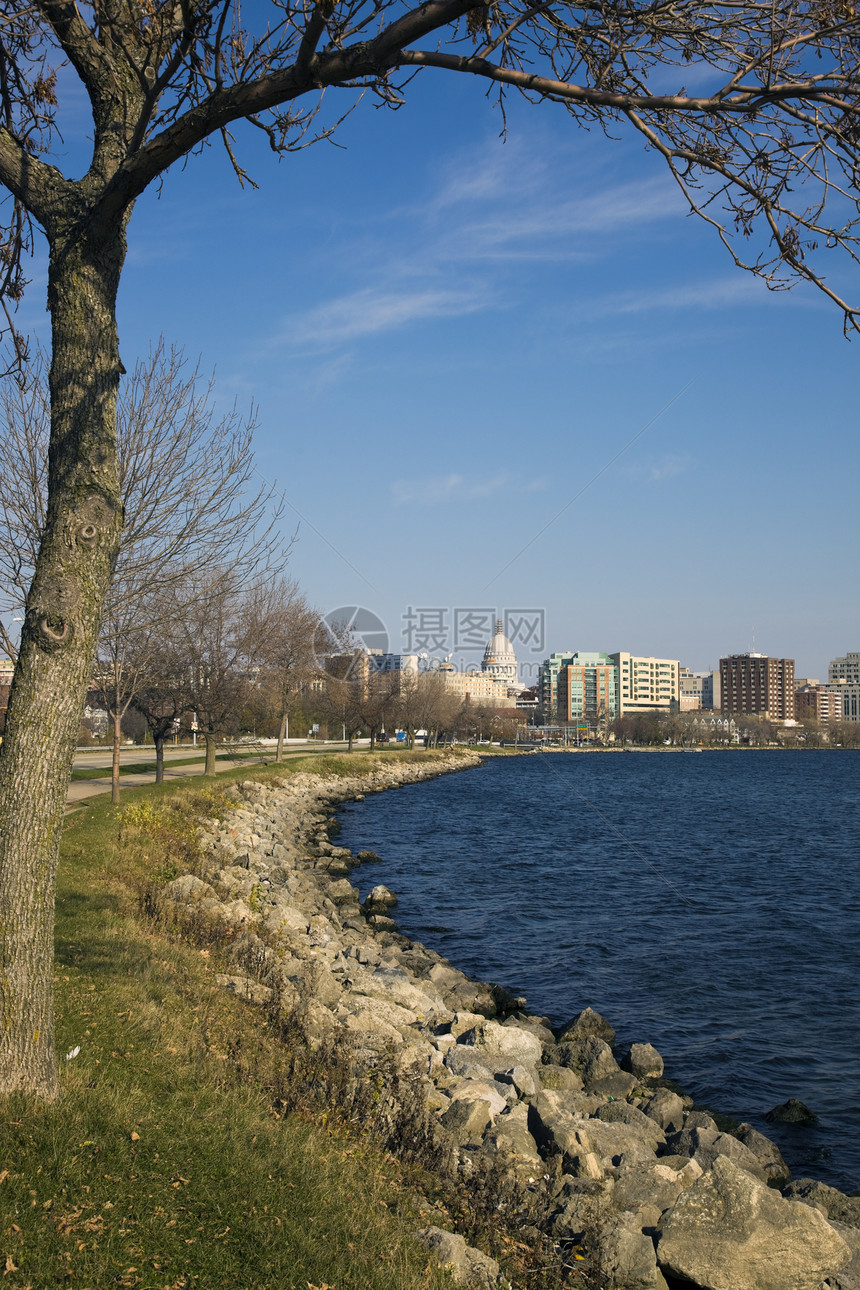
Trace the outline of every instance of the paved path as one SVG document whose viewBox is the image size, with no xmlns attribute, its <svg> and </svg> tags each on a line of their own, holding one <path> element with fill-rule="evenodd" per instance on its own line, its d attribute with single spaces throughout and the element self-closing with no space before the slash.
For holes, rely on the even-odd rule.
<svg viewBox="0 0 860 1290">
<path fill-rule="evenodd" d="M 77 753 L 73 769 L 105 768 L 104 776 L 70 782 L 67 797 L 67 808 L 75 805 L 88 798 L 111 792 L 111 750 Z M 202 774 L 205 758 L 205 748 L 182 747 L 165 749 L 165 782 Z M 120 755 L 121 763 L 138 765 L 144 762 L 152 762 L 152 772 L 120 775 L 120 791 L 122 796 L 126 788 L 154 782 L 155 753 L 151 748 L 122 748 Z M 275 748 L 266 748 L 252 756 L 244 756 L 233 759 L 219 755 L 215 770 L 220 773 L 242 766 L 250 768 L 258 764 L 268 764 L 274 760 Z M 284 751 L 285 758 L 340 751 L 347 747 L 341 743 L 288 745 Z M 190 764 L 170 765 L 177 762 L 182 763 L 196 756 L 197 760 Z"/>
</svg>

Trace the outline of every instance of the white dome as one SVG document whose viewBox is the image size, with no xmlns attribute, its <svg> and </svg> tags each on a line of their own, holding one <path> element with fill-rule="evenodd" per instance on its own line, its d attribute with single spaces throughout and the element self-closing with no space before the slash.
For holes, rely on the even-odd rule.
<svg viewBox="0 0 860 1290">
<path fill-rule="evenodd" d="M 512 644 L 503 631 L 503 622 L 499 619 L 496 623 L 496 632 L 489 642 L 485 650 L 482 665 L 482 672 L 510 686 L 516 686 L 518 682 L 518 669 L 516 656 Z"/>
</svg>

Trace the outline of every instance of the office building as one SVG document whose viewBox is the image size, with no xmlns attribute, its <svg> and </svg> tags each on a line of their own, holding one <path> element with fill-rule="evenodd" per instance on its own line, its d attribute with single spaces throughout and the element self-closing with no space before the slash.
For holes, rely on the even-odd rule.
<svg viewBox="0 0 860 1290">
<path fill-rule="evenodd" d="M 795 719 L 794 660 L 771 657 L 760 653 L 749 652 L 720 659 L 721 713 L 757 715 L 775 720 L 785 721 Z"/>
<path fill-rule="evenodd" d="M 831 661 L 828 670 L 828 683 L 843 681 L 852 682 L 860 685 L 860 652 L 852 652 Z"/>
<path fill-rule="evenodd" d="M 665 712 L 678 711 L 680 707 L 680 664 L 678 660 L 633 655 L 626 652 L 618 652 L 610 656 L 618 671 L 618 709 L 620 715 L 644 711 L 653 712 Z"/>
</svg>

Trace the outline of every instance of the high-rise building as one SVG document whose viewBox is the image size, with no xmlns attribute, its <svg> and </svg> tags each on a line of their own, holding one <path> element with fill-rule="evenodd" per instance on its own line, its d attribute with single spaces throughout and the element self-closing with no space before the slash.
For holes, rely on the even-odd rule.
<svg viewBox="0 0 860 1290">
<path fill-rule="evenodd" d="M 825 688 L 836 700 L 838 712 L 831 720 L 841 720 L 853 722 L 860 722 L 860 680 L 856 681 L 841 679 L 828 684 Z"/>
<path fill-rule="evenodd" d="M 618 716 L 617 687 L 617 668 L 609 655 L 597 652 L 578 652 L 568 657 L 559 670 L 557 684 L 557 698 L 556 719 L 565 722 L 583 719 L 602 725 Z"/>
<path fill-rule="evenodd" d="M 860 684 L 860 652 L 851 652 L 830 662 L 828 670 L 828 682 L 846 681 Z"/>
<path fill-rule="evenodd" d="M 798 720 L 810 719 L 826 722 L 842 719 L 843 701 L 839 686 L 828 687 L 817 684 L 807 684 L 795 689 L 795 712 Z"/>
<path fill-rule="evenodd" d="M 721 703 L 720 710 L 724 713 L 738 713 L 768 717 L 775 720 L 791 720 L 795 719 L 794 660 L 771 657 L 760 653 L 750 652 L 721 658 L 720 665 Z"/>
<path fill-rule="evenodd" d="M 679 670 L 679 695 L 681 711 L 708 710 L 719 709 L 719 673 L 715 671 L 694 671 L 682 666 Z"/>
<path fill-rule="evenodd" d="M 678 660 L 632 655 L 624 651 L 610 655 L 618 670 L 619 701 L 618 706 L 621 715 L 643 711 L 678 711 L 680 704 L 680 665 Z"/>
</svg>

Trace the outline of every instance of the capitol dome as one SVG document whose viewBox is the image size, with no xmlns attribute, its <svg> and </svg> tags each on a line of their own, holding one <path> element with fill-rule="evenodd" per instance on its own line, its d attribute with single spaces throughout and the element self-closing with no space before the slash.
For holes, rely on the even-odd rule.
<svg viewBox="0 0 860 1290">
<path fill-rule="evenodd" d="M 497 619 L 496 624 L 496 632 L 487 645 L 482 662 L 482 672 L 505 685 L 519 688 L 518 683 L 518 665 L 512 644 L 503 631 L 502 619 Z"/>
</svg>

